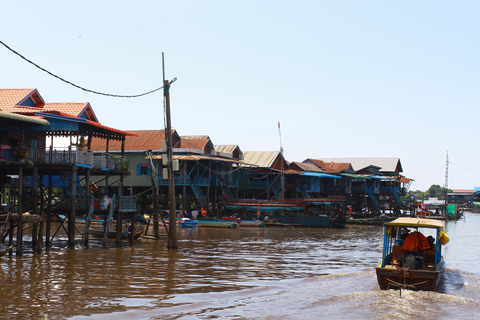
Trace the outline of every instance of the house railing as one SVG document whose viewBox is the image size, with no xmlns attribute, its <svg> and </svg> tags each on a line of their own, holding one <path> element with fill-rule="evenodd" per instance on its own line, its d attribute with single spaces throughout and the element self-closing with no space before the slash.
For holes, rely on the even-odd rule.
<svg viewBox="0 0 480 320">
<path fill-rule="evenodd" d="M 21 158 L 19 158 L 17 147 L 2 145 L 0 149 L 0 159 L 10 160 L 11 161 L 30 161 L 43 163 L 64 164 L 70 164 L 77 163 L 89 165 L 93 165 L 93 152 L 89 150 L 72 147 L 64 148 L 55 148 L 51 147 L 44 150 L 33 148 L 23 148 L 25 156 Z"/>
<path fill-rule="evenodd" d="M 89 150 L 69 147 L 67 148 L 53 148 L 51 147 L 46 150 L 30 149 L 30 152 L 26 152 L 28 153 L 27 159 L 30 159 L 36 162 L 50 163 L 57 164 L 71 164 L 76 163 L 89 165 L 93 165 L 93 152 Z"/>
<path fill-rule="evenodd" d="M 97 154 L 93 156 L 93 164 L 94 168 L 101 169 L 114 170 L 118 170 L 122 169 L 121 167 L 121 163 L 125 162 L 127 158 L 117 155 L 119 154 L 115 154 L 101 153 L 102 154 Z"/>
</svg>

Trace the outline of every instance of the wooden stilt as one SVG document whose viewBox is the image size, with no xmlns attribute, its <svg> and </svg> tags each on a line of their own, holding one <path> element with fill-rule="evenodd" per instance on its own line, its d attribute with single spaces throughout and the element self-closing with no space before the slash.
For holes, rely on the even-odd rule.
<svg viewBox="0 0 480 320">
<path fill-rule="evenodd" d="M 32 189 L 33 208 L 32 213 L 35 215 L 39 214 L 38 213 L 38 168 L 36 164 L 35 164 L 33 168 L 33 172 Z M 38 222 L 34 222 L 33 224 L 32 231 L 32 249 L 34 253 L 36 253 L 38 249 L 38 236 L 39 226 Z"/>
<path fill-rule="evenodd" d="M 70 249 L 74 249 L 75 245 L 75 228 L 76 214 L 76 210 L 77 176 L 77 172 L 78 168 L 75 166 L 73 166 L 72 174 L 71 199 L 71 209 L 70 214 L 68 218 L 68 246 Z"/>
<path fill-rule="evenodd" d="M 17 214 L 21 217 L 23 213 L 23 208 L 22 203 L 23 199 L 22 195 L 23 185 L 23 169 L 19 167 L 18 193 L 18 209 Z M 23 224 L 21 219 L 17 219 L 17 238 L 16 251 L 16 255 L 22 256 L 20 255 L 24 254 L 22 252 L 23 228 Z"/>
<path fill-rule="evenodd" d="M 46 250 L 48 251 L 50 248 L 50 232 L 51 226 L 52 206 L 52 201 L 53 185 L 52 176 L 50 173 L 49 177 L 48 190 L 48 198 L 46 217 L 45 241 Z"/>
</svg>

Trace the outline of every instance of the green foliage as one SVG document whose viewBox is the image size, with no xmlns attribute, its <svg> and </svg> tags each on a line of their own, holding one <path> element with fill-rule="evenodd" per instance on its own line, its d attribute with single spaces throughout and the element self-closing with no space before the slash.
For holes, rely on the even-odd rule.
<svg viewBox="0 0 480 320">
<path fill-rule="evenodd" d="M 445 188 L 438 185 L 431 185 L 429 189 L 425 191 L 418 190 L 414 191 L 411 191 L 404 197 L 409 199 L 410 195 L 414 195 L 416 199 L 422 199 L 435 198 L 444 199 L 445 195 Z M 452 192 L 452 190 L 448 188 L 447 192 Z"/>
</svg>

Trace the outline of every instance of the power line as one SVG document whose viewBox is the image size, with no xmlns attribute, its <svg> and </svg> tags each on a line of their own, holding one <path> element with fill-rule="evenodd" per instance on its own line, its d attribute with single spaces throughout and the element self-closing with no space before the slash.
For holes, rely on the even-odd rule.
<svg viewBox="0 0 480 320">
<path fill-rule="evenodd" d="M 164 86 L 158 88 L 141 94 L 131 95 L 121 95 L 104 93 L 84 88 L 60 77 L 45 69 L 36 64 L 8 46 L 4 42 L 0 41 L 0 43 L 13 53 L 17 55 L 24 60 L 29 63 L 33 65 L 39 69 L 56 78 L 64 82 L 84 91 L 100 95 L 112 97 L 123 98 L 134 98 L 144 96 L 155 92 L 160 90 L 164 88 Z"/>
</svg>

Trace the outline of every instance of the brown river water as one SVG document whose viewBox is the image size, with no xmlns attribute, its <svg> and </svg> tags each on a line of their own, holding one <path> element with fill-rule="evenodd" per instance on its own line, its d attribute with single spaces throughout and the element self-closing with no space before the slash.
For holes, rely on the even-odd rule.
<svg viewBox="0 0 480 320">
<path fill-rule="evenodd" d="M 448 267 L 437 292 L 421 292 L 403 291 L 379 291 L 374 270 L 381 256 L 382 230 L 380 226 L 347 225 L 346 229 L 256 228 L 222 229 L 209 228 L 179 229 L 179 250 L 166 250 L 166 240 L 155 241 L 141 238 L 131 247 L 126 245 L 117 249 L 113 241 L 104 247 L 98 242 L 93 242 L 88 250 L 79 246 L 74 250 L 65 249 L 66 239 L 56 240 L 51 251 L 36 255 L 27 251 L 22 257 L 8 256 L 0 258 L 0 319 L 228 319 L 478 319 L 480 312 L 480 250 L 479 246 L 480 214 L 466 213 L 464 220 L 445 223 L 450 239 L 443 252 Z"/>
</svg>

